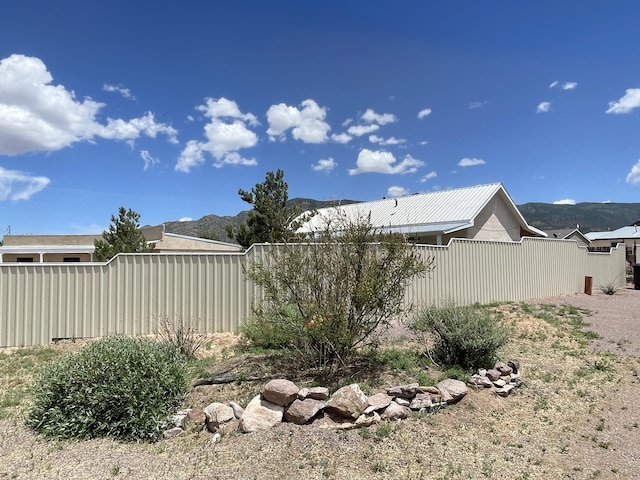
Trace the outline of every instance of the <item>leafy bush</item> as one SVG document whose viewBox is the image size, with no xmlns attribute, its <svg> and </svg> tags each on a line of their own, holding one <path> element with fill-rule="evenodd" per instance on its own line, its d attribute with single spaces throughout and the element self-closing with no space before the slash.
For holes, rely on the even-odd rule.
<svg viewBox="0 0 640 480">
<path fill-rule="evenodd" d="M 167 316 L 160 316 L 155 320 L 157 321 L 156 336 L 162 341 L 169 343 L 188 359 L 193 359 L 196 353 L 206 341 L 206 337 L 200 334 L 192 321 L 186 321 L 181 317 L 171 318 Z"/>
<path fill-rule="evenodd" d="M 146 339 L 112 336 L 89 343 L 78 352 L 46 366 L 40 371 L 34 387 L 34 402 L 26 421 L 27 425 L 47 436 L 62 438 L 77 438 L 112 437 L 124 440 L 156 440 L 164 429 L 167 420 L 186 393 L 187 385 L 186 365 L 184 357 L 169 343 Z"/>
<path fill-rule="evenodd" d="M 422 275 L 434 268 L 433 259 L 423 258 L 403 236 L 378 232 L 372 225 L 369 217 L 350 219 L 338 211 L 336 217 L 328 220 L 325 227 L 299 244 L 284 244 L 264 257 L 251 263 L 245 271 L 247 277 L 261 287 L 264 297 L 244 331 L 256 345 L 284 346 L 303 365 L 326 371 L 347 367 L 362 347 L 375 347 L 375 334 L 389 325 L 390 317 L 406 312 L 405 291 L 412 277 Z"/>
<path fill-rule="evenodd" d="M 498 349 L 508 341 L 510 334 L 510 328 L 504 324 L 500 316 L 488 309 L 480 306 L 461 306 L 449 305 L 441 308 L 431 307 L 422 310 L 414 321 L 408 326 L 426 342 L 428 337 L 433 342 L 432 353 L 435 358 L 446 365 L 470 368 L 490 367 L 496 359 Z"/>
</svg>

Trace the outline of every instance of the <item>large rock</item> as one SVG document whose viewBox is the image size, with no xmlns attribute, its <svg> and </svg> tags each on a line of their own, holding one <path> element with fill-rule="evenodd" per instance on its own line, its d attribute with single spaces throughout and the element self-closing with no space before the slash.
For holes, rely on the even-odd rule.
<svg viewBox="0 0 640 480">
<path fill-rule="evenodd" d="M 387 390 L 387 394 L 393 397 L 412 399 L 417 393 L 421 391 L 420 387 L 418 383 L 414 383 L 405 385 L 392 387 Z"/>
<path fill-rule="evenodd" d="M 208 430 L 214 433 L 217 432 L 220 426 L 236 418 L 232 407 L 218 402 L 213 402 L 204 408 L 204 414 L 206 418 L 206 425 Z"/>
<path fill-rule="evenodd" d="M 440 392 L 444 400 L 449 404 L 455 403 L 461 400 L 467 393 L 468 389 L 465 383 L 459 380 L 453 379 L 446 379 L 436 384 L 436 386 Z"/>
<path fill-rule="evenodd" d="M 367 397 L 361 390 L 358 384 L 352 384 L 341 388 L 334 393 L 328 401 L 326 406 L 327 410 L 345 418 L 357 419 L 364 411 L 368 405 Z"/>
<path fill-rule="evenodd" d="M 385 408 L 390 404 L 393 399 L 392 397 L 385 393 L 378 393 L 368 398 L 368 405 L 364 412 L 366 415 L 374 411 L 381 410 Z"/>
<path fill-rule="evenodd" d="M 276 425 L 282 421 L 284 411 L 284 407 L 277 405 L 266 400 L 257 395 L 250 402 L 245 409 L 240 420 L 239 428 L 245 433 L 268 429 Z"/>
<path fill-rule="evenodd" d="M 274 379 L 265 384 L 262 391 L 262 397 L 269 402 L 284 407 L 292 403 L 297 397 L 300 389 L 292 382 L 285 379 Z"/>
<path fill-rule="evenodd" d="M 396 420 L 405 419 L 411 416 L 412 412 L 408 407 L 402 406 L 397 403 L 393 400 L 380 416 L 382 420 Z"/>
<path fill-rule="evenodd" d="M 412 410 L 416 410 L 429 409 L 432 407 L 432 400 L 430 394 L 426 393 L 418 393 L 413 399 L 408 407 Z"/>
<path fill-rule="evenodd" d="M 283 417 L 289 422 L 301 425 L 306 423 L 309 421 L 325 408 L 326 402 L 309 398 L 303 400 L 296 399 L 286 410 Z"/>
</svg>

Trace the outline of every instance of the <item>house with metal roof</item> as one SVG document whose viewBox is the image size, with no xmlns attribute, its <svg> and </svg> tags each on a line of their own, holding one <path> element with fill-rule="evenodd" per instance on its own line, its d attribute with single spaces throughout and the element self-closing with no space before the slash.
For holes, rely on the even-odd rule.
<svg viewBox="0 0 640 480">
<path fill-rule="evenodd" d="M 545 233 L 529 225 L 521 214 L 501 183 L 491 184 L 417 194 L 319 209 L 316 214 L 302 224 L 298 231 L 302 233 L 311 233 L 331 228 L 341 220 L 356 221 L 360 218 L 370 217 L 370 221 L 373 226 L 384 231 L 406 234 L 411 242 L 441 245 L 448 243 L 451 238 L 459 238 L 498 241 L 518 241 L 524 236 L 546 237 Z"/>
<path fill-rule="evenodd" d="M 625 244 L 626 254 L 627 261 L 632 264 L 640 263 L 640 252 L 638 246 L 640 243 L 640 225 L 632 225 L 623 227 L 613 231 L 595 232 L 586 233 L 586 237 L 590 240 L 590 245 L 589 249 L 592 251 L 608 251 L 620 243 Z"/>
<path fill-rule="evenodd" d="M 91 235 L 5 235 L 0 250 L 0 263 L 49 263 L 94 262 L 95 240 L 102 239 L 101 233 Z M 165 232 L 164 225 L 142 227 L 141 231 L 148 243 L 153 244 L 155 248 L 153 253 L 200 253 L 223 252 L 237 252 L 243 250 L 240 246 L 235 244 L 169 233 Z"/>
</svg>

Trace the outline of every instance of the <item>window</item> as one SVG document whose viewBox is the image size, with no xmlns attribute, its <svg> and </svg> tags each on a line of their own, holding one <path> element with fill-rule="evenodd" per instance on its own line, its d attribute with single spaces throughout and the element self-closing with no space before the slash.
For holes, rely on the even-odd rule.
<svg viewBox="0 0 640 480">
<path fill-rule="evenodd" d="M 80 262 L 80 257 L 64 257 L 63 260 L 64 263 L 75 263 Z"/>
<path fill-rule="evenodd" d="M 33 263 L 33 257 L 18 257 L 17 260 L 18 263 Z"/>
</svg>

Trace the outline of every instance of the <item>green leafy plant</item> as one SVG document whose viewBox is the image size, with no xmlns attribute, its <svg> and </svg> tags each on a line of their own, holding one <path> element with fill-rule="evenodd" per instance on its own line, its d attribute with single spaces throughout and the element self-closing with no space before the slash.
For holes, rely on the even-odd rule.
<svg viewBox="0 0 640 480">
<path fill-rule="evenodd" d="M 33 386 L 33 404 L 26 420 L 27 425 L 49 437 L 64 438 L 81 438 L 112 437 L 124 440 L 156 440 L 163 430 L 169 417 L 185 394 L 187 387 L 186 363 L 184 358 L 171 344 L 148 339 L 112 336 L 88 344 L 77 353 L 44 366 Z"/>
<path fill-rule="evenodd" d="M 405 292 L 410 280 L 415 276 L 423 275 L 434 267 L 433 258 L 424 259 L 402 235 L 378 232 L 372 225 L 369 217 L 349 219 L 336 208 L 336 216 L 327 221 L 323 229 L 312 234 L 302 243 L 283 245 L 248 265 L 244 273 L 262 289 L 263 300 L 254 311 L 254 317 L 242 332 L 249 342 L 259 345 L 268 344 L 273 347 L 284 347 L 304 365 L 329 370 L 348 366 L 360 350 L 365 347 L 376 348 L 376 334 L 388 326 L 391 318 L 407 311 L 410 307 L 405 302 Z"/>
<path fill-rule="evenodd" d="M 432 347 L 427 347 L 431 356 L 446 365 L 467 368 L 475 368 L 492 366 L 497 357 L 497 351 L 508 341 L 510 334 L 510 327 L 505 324 L 500 315 L 487 308 L 478 305 L 468 306 L 457 306 L 452 304 L 442 307 L 429 307 L 420 311 L 416 318 L 411 321 L 408 326 L 427 346 L 432 344 Z"/>
</svg>

